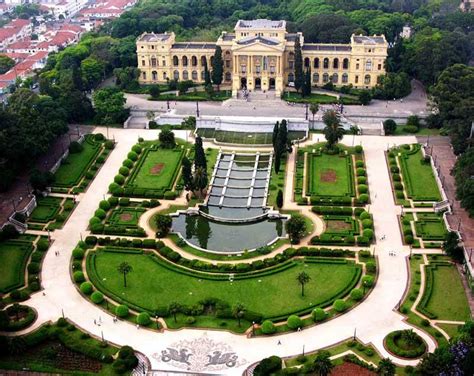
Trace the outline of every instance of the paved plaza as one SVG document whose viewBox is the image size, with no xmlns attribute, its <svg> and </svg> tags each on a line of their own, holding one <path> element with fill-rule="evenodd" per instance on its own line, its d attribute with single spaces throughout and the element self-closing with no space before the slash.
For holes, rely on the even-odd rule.
<svg viewBox="0 0 474 376">
<path fill-rule="evenodd" d="M 391 331 L 412 328 L 395 309 L 404 295 L 408 279 L 407 261 L 408 247 L 403 246 L 397 220 L 400 208 L 394 204 L 384 153 L 387 147 L 387 138 L 375 136 L 356 136 L 354 142 L 364 147 L 372 200 L 369 211 L 373 214 L 377 238 L 384 234 L 386 238 L 371 247 L 379 262 L 379 276 L 374 289 L 364 301 L 350 311 L 325 323 L 297 332 L 276 336 L 252 338 L 223 331 L 204 330 L 200 329 L 166 330 L 160 333 L 143 328 L 137 329 L 132 323 L 120 320 L 114 324 L 113 317 L 82 297 L 72 282 L 69 269 L 71 253 L 79 241 L 89 234 L 87 230 L 89 220 L 93 215 L 99 201 L 108 196 L 108 186 L 131 148 L 140 136 L 147 140 L 156 139 L 157 131 L 109 129 L 110 135 L 118 143 L 86 193 L 79 195 L 79 203 L 63 229 L 53 232 L 53 243 L 44 260 L 42 271 L 42 282 L 44 290 L 33 295 L 27 303 L 38 311 L 38 319 L 33 326 L 23 332 L 30 332 L 47 321 L 56 321 L 62 314 L 85 331 L 119 345 L 129 345 L 147 356 L 154 370 L 213 372 L 238 375 L 252 363 L 270 355 L 289 356 L 296 355 L 304 349 L 311 351 L 332 345 L 356 335 L 364 344 L 372 343 L 382 356 L 391 358 L 399 365 L 415 365 L 418 361 L 394 358 L 383 347 L 383 339 Z M 205 363 L 203 354 L 210 349 L 235 353 L 234 361 L 226 365 Z M 186 348 L 195 353 L 192 362 L 171 361 L 166 352 L 177 348 Z M 295 205 L 288 193 L 292 191 L 292 184 L 294 172 L 293 153 L 287 167 L 287 202 L 290 208 Z M 390 144 L 416 143 L 415 137 L 395 137 L 390 139 Z M 430 351 L 434 350 L 436 342 L 429 336 L 414 327 L 427 343 Z M 305 144 L 314 143 L 321 135 L 313 135 Z M 186 138 L 185 131 L 175 131 L 177 137 Z M 350 144 L 354 141 L 351 136 L 341 142 Z M 105 129 L 96 128 L 95 132 L 105 133 Z M 94 325 L 99 318 L 103 325 Z M 393 251 L 397 256 L 389 255 Z"/>
</svg>

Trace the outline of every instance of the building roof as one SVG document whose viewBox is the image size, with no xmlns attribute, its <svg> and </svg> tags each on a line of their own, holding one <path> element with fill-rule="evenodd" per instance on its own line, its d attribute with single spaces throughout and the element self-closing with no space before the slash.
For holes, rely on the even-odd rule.
<svg viewBox="0 0 474 376">
<path fill-rule="evenodd" d="M 266 37 L 258 36 L 253 36 L 245 38 L 244 38 L 236 42 L 240 45 L 247 45 L 258 42 L 266 45 L 270 45 L 274 46 L 279 44 L 280 42 L 274 39 Z"/>
<path fill-rule="evenodd" d="M 291 42 L 295 42 L 298 37 L 298 34 L 296 33 L 287 33 L 285 36 L 285 38 L 286 40 Z"/>
<path fill-rule="evenodd" d="M 165 34 L 145 33 L 139 37 L 138 41 L 149 42 L 160 42 L 168 40 L 170 38 L 170 34 L 165 33 Z"/>
<path fill-rule="evenodd" d="M 231 40 L 235 39 L 235 34 L 233 33 L 226 33 L 222 35 L 222 40 L 225 41 L 233 41 Z"/>
<path fill-rule="evenodd" d="M 259 29 L 277 29 L 286 28 L 286 21 L 282 20 L 278 21 L 274 21 L 267 19 L 258 19 L 254 20 L 241 20 L 237 21 L 236 28 Z"/>
<path fill-rule="evenodd" d="M 369 36 L 357 35 L 359 36 L 354 36 L 353 39 L 355 43 L 366 44 L 382 44 L 386 43 L 386 42 L 383 36 Z"/>
<path fill-rule="evenodd" d="M 210 49 L 214 50 L 216 47 L 216 43 L 198 42 L 184 42 L 182 43 L 176 43 L 172 45 L 173 50 L 174 49 Z"/>
<path fill-rule="evenodd" d="M 307 51 L 351 51 L 351 46 L 349 45 L 337 45 L 317 44 L 305 44 L 302 46 L 302 50 Z"/>
</svg>

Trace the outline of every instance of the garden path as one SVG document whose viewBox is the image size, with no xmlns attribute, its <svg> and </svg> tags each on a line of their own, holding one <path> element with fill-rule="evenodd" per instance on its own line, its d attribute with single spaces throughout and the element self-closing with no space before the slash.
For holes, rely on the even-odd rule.
<svg viewBox="0 0 474 376">
<path fill-rule="evenodd" d="M 303 346 L 309 351 L 329 346 L 355 335 L 364 343 L 372 343 L 384 357 L 390 356 L 397 364 L 414 365 L 418 362 L 400 359 L 389 355 L 383 346 L 383 339 L 390 331 L 411 328 L 395 309 L 404 293 L 408 278 L 406 260 L 409 250 L 402 245 L 396 217 L 400 209 L 394 205 L 384 154 L 386 139 L 379 137 L 361 136 L 356 139 L 364 146 L 367 160 L 367 169 L 372 195 L 370 210 L 374 215 L 376 235 L 386 234 L 386 239 L 376 246 L 380 267 L 377 284 L 366 300 L 347 313 L 335 319 L 299 332 L 290 333 L 279 336 L 251 338 L 222 331 L 190 329 L 158 333 L 144 329 L 138 329 L 131 323 L 120 320 L 115 324 L 111 316 L 84 299 L 79 293 L 70 278 L 69 265 L 72 250 L 84 234 L 89 221 L 126 155 L 139 136 L 149 139 L 156 138 L 156 132 L 140 130 L 109 129 L 118 143 L 107 160 L 105 167 L 101 169 L 86 193 L 80 195 L 78 205 L 63 228 L 53 233 L 53 243 L 43 262 L 42 279 L 44 290 L 33 295 L 28 303 L 38 311 L 38 320 L 29 331 L 47 321 L 54 321 L 63 314 L 78 326 L 97 337 L 104 336 L 106 340 L 121 345 L 128 344 L 149 357 L 153 370 L 184 371 L 240 375 L 247 366 L 269 355 L 290 356 L 301 352 Z M 236 352 L 237 362 L 231 369 L 225 364 L 208 362 L 216 350 L 223 353 Z M 187 348 L 193 355 L 187 365 L 183 356 L 171 361 L 165 355 L 168 348 L 179 349 Z M 435 343 L 432 338 L 415 328 L 414 330 L 425 339 L 431 352 L 435 349 Z M 390 139 L 397 143 L 416 142 L 410 137 Z M 101 326 L 93 324 L 100 316 L 103 322 Z M 389 251 L 395 251 L 398 256 L 389 256 Z M 176 131 L 177 137 L 182 136 L 180 131 Z M 60 251 L 59 256 L 55 256 L 55 251 Z"/>
</svg>

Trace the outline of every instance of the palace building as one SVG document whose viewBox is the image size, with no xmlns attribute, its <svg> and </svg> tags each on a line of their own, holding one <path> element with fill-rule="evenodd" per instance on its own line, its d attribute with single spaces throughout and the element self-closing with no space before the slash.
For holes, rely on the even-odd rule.
<svg viewBox="0 0 474 376">
<path fill-rule="evenodd" d="M 300 40 L 304 69 L 311 68 L 312 82 L 315 86 L 322 86 L 330 81 L 339 86 L 352 84 L 355 88 L 370 88 L 376 85 L 378 75 L 384 75 L 388 44 L 384 36 L 372 36 L 352 35 L 349 44 L 331 44 L 305 43 L 302 33 L 287 33 L 285 21 L 273 21 L 265 19 L 250 20 L 238 20 L 233 33 L 223 32 L 216 43 L 202 42 L 176 42 L 174 33 L 157 34 L 153 33 L 144 33 L 136 40 L 140 84 L 165 83 L 170 80 L 191 80 L 197 83 L 203 83 L 205 64 L 212 70 L 212 60 L 216 46 L 221 46 L 224 65 L 223 85 L 231 85 L 234 97 L 242 89 L 267 91 L 274 90 L 276 95 L 280 95 L 286 86 L 291 86 L 294 81 L 295 54 L 294 47 L 296 39 Z"/>
</svg>

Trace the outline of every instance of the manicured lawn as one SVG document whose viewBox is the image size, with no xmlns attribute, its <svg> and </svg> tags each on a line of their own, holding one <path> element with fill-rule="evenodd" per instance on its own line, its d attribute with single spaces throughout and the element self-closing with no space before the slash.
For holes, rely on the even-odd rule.
<svg viewBox="0 0 474 376">
<path fill-rule="evenodd" d="M 272 144 L 272 133 L 250 132 L 224 131 L 220 130 L 216 130 L 212 128 L 203 128 L 195 130 L 197 134 L 204 138 L 214 139 L 219 142 L 227 143 L 240 144 L 247 144 L 268 145 Z M 303 139 L 306 135 L 306 132 L 294 131 L 288 131 L 288 138 L 291 140 Z"/>
<path fill-rule="evenodd" d="M 421 201 L 425 200 L 430 201 L 437 201 L 441 200 L 441 197 L 431 164 L 423 162 L 423 155 L 420 147 L 416 145 L 416 152 L 401 149 L 403 154 L 399 157 L 403 180 L 408 197 L 416 201 Z"/>
<path fill-rule="evenodd" d="M 416 234 L 424 240 L 444 240 L 446 235 L 447 231 L 444 221 L 442 217 L 434 213 L 418 213 L 417 215 L 418 219 L 415 223 Z"/>
<path fill-rule="evenodd" d="M 198 91 L 194 92 L 194 91 L 183 94 L 177 96 L 174 94 L 161 94 L 158 98 L 154 99 L 149 98 L 149 100 L 158 101 L 164 101 L 168 100 L 173 101 L 223 101 L 229 99 L 232 95 L 231 91 L 227 90 L 222 90 L 218 92 L 214 92 L 213 96 L 209 97 L 205 91 Z"/>
<path fill-rule="evenodd" d="M 341 157 L 337 155 L 329 155 L 324 153 L 320 155 L 312 154 L 308 154 L 308 168 L 307 172 L 308 188 L 307 194 L 318 196 L 352 196 L 355 190 L 353 182 L 353 176 L 352 165 L 350 161 L 350 156 Z"/>
<path fill-rule="evenodd" d="M 303 98 L 300 94 L 293 92 L 285 92 L 281 99 L 289 102 L 300 103 L 308 103 L 329 104 L 338 103 L 338 100 L 336 96 L 332 96 L 323 94 L 319 94 L 313 93 L 309 96 Z M 341 97 L 342 102 L 349 105 L 352 104 L 359 104 L 358 99 L 347 97 Z"/>
<path fill-rule="evenodd" d="M 248 310 L 260 313 L 266 317 L 275 317 L 306 309 L 328 301 L 348 287 L 357 276 L 359 267 L 352 263 L 306 262 L 291 262 L 290 266 L 271 273 L 254 273 L 252 277 L 239 279 L 237 276 L 231 283 L 226 276 L 213 279 L 206 279 L 207 274 L 186 273 L 172 268 L 163 261 L 158 262 L 151 256 L 140 254 L 102 252 L 97 253 L 94 259 L 88 260 L 88 274 L 99 287 L 137 306 L 153 311 L 159 306 L 168 306 L 172 301 L 189 306 L 196 304 L 201 300 L 210 297 L 217 298 L 232 305 L 239 302 L 245 305 Z M 124 289 L 122 276 L 117 272 L 117 266 L 124 261 L 129 263 L 134 269 L 128 276 L 128 286 Z M 301 298 L 300 287 L 295 277 L 304 270 L 312 278 L 306 287 L 306 296 Z"/>
<path fill-rule="evenodd" d="M 106 224 L 109 224 L 115 226 L 133 227 L 137 227 L 140 216 L 147 210 L 144 208 L 137 208 L 131 207 L 123 208 L 119 207 L 112 210 L 109 216 L 106 220 Z"/>
<path fill-rule="evenodd" d="M 433 286 L 430 297 L 426 305 L 426 309 L 430 312 L 436 315 L 438 320 L 444 320 L 465 321 L 470 319 L 470 311 L 465 292 L 458 272 L 456 267 L 442 264 L 432 269 L 433 277 Z"/>
<path fill-rule="evenodd" d="M 152 148 L 144 151 L 145 154 L 139 162 L 138 168 L 127 182 L 127 185 L 145 189 L 162 190 L 171 189 L 177 174 L 177 170 L 180 166 L 180 162 L 184 152 L 180 146 L 175 149 Z"/>
<path fill-rule="evenodd" d="M 101 144 L 92 140 L 92 137 L 86 137 L 86 139 L 83 143 L 83 148 L 82 152 L 70 154 L 63 162 L 55 174 L 55 180 L 53 184 L 54 186 L 70 188 L 78 184 L 91 164 L 98 154 L 101 148 Z"/>
<path fill-rule="evenodd" d="M 30 221 L 34 222 L 45 223 L 53 220 L 56 215 L 59 211 L 61 206 L 62 198 L 56 197 L 42 197 L 37 199 L 37 207 L 33 211 L 29 219 Z"/>
<path fill-rule="evenodd" d="M 0 292 L 5 293 L 17 288 L 23 286 L 25 282 L 25 278 L 24 278 L 27 262 L 32 250 L 32 246 L 30 242 L 14 240 L 0 242 Z"/>
<path fill-rule="evenodd" d="M 438 326 L 446 332 L 451 338 L 455 336 L 458 332 L 458 328 L 463 325 L 449 324 L 437 324 L 437 326 Z"/>
</svg>

